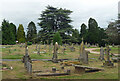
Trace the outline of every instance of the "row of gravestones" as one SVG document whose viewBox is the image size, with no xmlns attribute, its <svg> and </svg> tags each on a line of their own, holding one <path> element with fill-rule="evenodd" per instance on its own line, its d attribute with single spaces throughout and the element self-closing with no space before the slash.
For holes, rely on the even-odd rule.
<svg viewBox="0 0 120 81">
<path fill-rule="evenodd" d="M 105 48 L 107 59 L 106 61 L 104 58 L 104 50 L 102 46 L 100 50 L 100 55 L 99 59 L 101 60 L 105 60 L 105 63 L 102 64 L 105 66 L 113 66 L 113 64 L 111 60 L 110 59 L 110 49 L 108 45 L 106 49 Z M 86 51 L 84 46 L 83 39 L 82 42 L 80 46 L 80 55 L 78 59 L 81 63 L 88 64 L 88 51 Z M 58 44 L 57 41 L 54 47 L 54 51 L 52 61 L 55 63 L 59 62 L 58 61 L 57 56 Z"/>
</svg>

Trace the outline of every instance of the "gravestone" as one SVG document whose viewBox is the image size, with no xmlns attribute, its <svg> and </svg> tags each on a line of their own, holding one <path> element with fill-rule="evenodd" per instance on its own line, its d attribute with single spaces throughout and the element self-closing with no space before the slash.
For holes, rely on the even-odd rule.
<svg viewBox="0 0 120 81">
<path fill-rule="evenodd" d="M 112 43 L 112 47 L 115 47 L 114 43 L 113 45 Z"/>
<path fill-rule="evenodd" d="M 75 50 L 73 43 L 71 48 L 70 46 L 71 53 L 72 52 L 76 51 Z"/>
<path fill-rule="evenodd" d="M 54 51 L 53 55 L 52 62 L 57 63 L 58 63 L 57 55 L 58 53 L 58 43 L 56 42 L 54 46 Z"/>
<path fill-rule="evenodd" d="M 110 50 L 109 46 L 107 46 L 106 51 L 106 59 L 105 63 L 102 64 L 105 66 L 114 66 L 112 62 L 110 60 Z"/>
<path fill-rule="evenodd" d="M 80 55 L 78 59 L 79 61 L 83 63 L 88 64 L 88 53 L 85 49 L 83 39 L 82 42 L 80 46 Z"/>
<path fill-rule="evenodd" d="M 30 74 L 32 74 L 32 64 L 29 62 L 27 62 L 27 72 Z"/>
<path fill-rule="evenodd" d="M 40 43 L 39 46 L 37 54 L 40 55 Z"/>
<path fill-rule="evenodd" d="M 53 46 L 53 44 L 52 42 L 49 46 L 49 53 L 51 54 Z"/>
<path fill-rule="evenodd" d="M 100 49 L 100 55 L 99 59 L 101 60 L 105 60 L 104 57 L 104 50 L 102 46 Z"/>
<path fill-rule="evenodd" d="M 91 46 L 89 42 L 87 45 L 87 49 L 88 48 Z"/>
<path fill-rule="evenodd" d="M 85 46 L 88 47 L 87 41 L 86 43 L 85 41 Z"/>
<path fill-rule="evenodd" d="M 28 53 L 28 49 L 27 44 L 26 42 L 25 49 L 25 54 L 22 59 L 23 64 L 24 62 L 24 67 L 27 68 L 27 62 L 33 63 L 32 62 L 32 61 Z"/>
<path fill-rule="evenodd" d="M 56 73 L 54 72 L 56 72 L 56 68 L 54 66 L 52 69 L 52 72 Z"/>
<path fill-rule="evenodd" d="M 36 44 L 36 49 L 34 50 L 37 50 L 38 44 Z"/>
<path fill-rule="evenodd" d="M 65 51 L 66 49 L 64 44 L 62 51 L 64 55 L 65 53 Z"/>
</svg>

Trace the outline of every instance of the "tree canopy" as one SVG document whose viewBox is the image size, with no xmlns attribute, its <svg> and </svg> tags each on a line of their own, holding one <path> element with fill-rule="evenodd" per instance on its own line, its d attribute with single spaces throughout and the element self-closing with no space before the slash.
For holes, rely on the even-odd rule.
<svg viewBox="0 0 120 81">
<path fill-rule="evenodd" d="M 9 44 L 15 44 L 16 42 L 16 26 L 12 23 L 8 23 L 10 22 L 4 19 L 2 23 L 1 30 L 2 28 L 2 44 L 6 44 L 4 45 Z"/>
<path fill-rule="evenodd" d="M 73 22 L 72 21 L 69 16 L 72 12 L 72 11 L 66 9 L 51 7 L 53 6 L 47 6 L 47 9 L 44 11 L 42 13 L 40 18 L 37 19 L 41 21 L 37 24 L 41 27 L 41 30 L 38 32 L 42 35 L 38 36 L 40 37 L 42 41 L 49 40 L 53 40 L 53 37 L 56 32 L 59 32 L 63 40 L 63 42 L 66 42 L 69 36 L 72 32 L 70 31 L 72 31 L 72 27 L 69 23 Z"/>
<path fill-rule="evenodd" d="M 37 32 L 35 24 L 32 20 L 28 25 L 27 31 L 28 29 L 27 34 L 27 41 L 34 42 L 35 43 L 37 41 L 35 41 L 37 38 Z"/>
<path fill-rule="evenodd" d="M 24 43 L 25 41 L 25 34 L 24 29 L 22 24 L 19 24 L 19 26 L 17 32 L 17 39 L 19 43 Z"/>
</svg>

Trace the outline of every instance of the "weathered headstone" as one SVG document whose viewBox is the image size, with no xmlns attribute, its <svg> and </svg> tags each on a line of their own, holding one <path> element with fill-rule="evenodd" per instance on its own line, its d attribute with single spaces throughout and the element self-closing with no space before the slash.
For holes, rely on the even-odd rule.
<svg viewBox="0 0 120 81">
<path fill-rule="evenodd" d="M 82 42 L 80 46 L 80 55 L 78 59 L 79 61 L 83 63 L 88 64 L 88 53 L 85 49 L 84 44 L 82 39 Z"/>
<path fill-rule="evenodd" d="M 29 74 L 32 74 L 32 64 L 29 62 L 27 62 L 27 70 Z"/>
<path fill-rule="evenodd" d="M 105 60 L 104 57 L 104 50 L 102 46 L 100 49 L 100 55 L 99 59 L 101 60 Z"/>
<path fill-rule="evenodd" d="M 31 59 L 28 53 L 28 49 L 27 44 L 26 42 L 25 49 L 25 55 L 23 57 L 22 61 L 24 64 L 24 66 L 27 70 L 27 62 L 28 62 L 32 63 Z"/>
<path fill-rule="evenodd" d="M 72 47 L 70 47 L 71 52 L 75 51 L 74 45 L 72 43 Z"/>
<path fill-rule="evenodd" d="M 37 54 L 40 55 L 40 43 L 39 46 Z"/>
<path fill-rule="evenodd" d="M 52 61 L 55 63 L 59 62 L 58 61 L 57 57 L 58 51 L 58 43 L 56 42 L 54 46 L 54 51 Z"/>
<path fill-rule="evenodd" d="M 54 66 L 52 69 L 52 72 L 56 72 L 56 68 Z"/>
<path fill-rule="evenodd" d="M 66 49 L 64 45 L 62 50 L 63 54 L 65 54 L 65 51 Z"/>
<path fill-rule="evenodd" d="M 34 50 L 37 50 L 38 44 L 36 44 L 36 49 Z"/>
<path fill-rule="evenodd" d="M 107 46 L 106 51 L 106 59 L 105 63 L 102 64 L 105 66 L 114 66 L 112 62 L 110 61 L 110 57 L 109 53 L 110 55 L 110 50 L 109 46 Z"/>
</svg>

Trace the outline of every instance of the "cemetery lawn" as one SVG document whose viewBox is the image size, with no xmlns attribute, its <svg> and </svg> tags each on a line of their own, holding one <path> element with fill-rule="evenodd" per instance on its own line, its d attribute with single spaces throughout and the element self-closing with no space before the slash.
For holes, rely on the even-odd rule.
<svg viewBox="0 0 120 81">
<path fill-rule="evenodd" d="M 88 66 L 87 64 L 86 66 L 97 67 L 102 68 L 106 71 L 92 72 L 81 74 L 77 74 L 71 73 L 71 75 L 59 76 L 50 76 L 48 77 L 44 76 L 40 76 L 38 77 L 34 76 L 34 72 L 32 75 L 27 74 L 27 72 L 24 67 L 24 64 L 22 62 L 18 61 L 8 62 L 3 62 L 9 66 L 12 66 L 13 68 L 13 70 L 8 70 L 1 72 L 3 73 L 2 75 L 3 79 L 32 79 L 30 78 L 35 79 L 118 79 L 118 66 L 116 62 L 115 65 L 117 67 L 111 68 L 105 68 L 101 67 L 102 63 L 102 62 L 97 61 L 93 60 L 93 62 L 90 62 Z M 33 69 L 34 70 L 40 70 L 44 72 L 51 71 L 52 67 L 57 67 L 55 68 L 60 69 L 60 63 L 53 63 L 49 61 L 35 61 L 32 63 Z M 66 69 L 70 68 L 72 73 L 74 71 L 74 67 L 72 66 L 66 66 L 65 69 Z"/>
<path fill-rule="evenodd" d="M 34 72 L 32 75 L 29 75 L 24 67 L 24 64 L 20 61 L 3 61 L 3 63 L 7 64 L 10 68 L 12 65 L 13 69 L 11 70 L 6 70 L 2 71 L 3 74 L 2 78 L 5 79 L 36 79 L 118 79 L 118 65 L 117 63 L 113 64 L 116 66 L 112 68 L 102 67 L 104 61 L 102 61 L 98 60 L 99 56 L 99 54 L 97 54 L 89 53 L 88 58 L 89 56 L 89 64 L 87 65 L 83 64 L 86 66 L 88 66 L 100 68 L 104 69 L 104 71 L 95 72 L 91 72 L 82 74 L 74 74 L 74 67 L 72 66 L 65 66 L 65 70 L 70 69 L 72 73 L 70 74 L 72 75 L 58 76 L 54 76 L 44 77 L 42 76 L 38 77 L 34 76 Z M 3 59 L 20 59 L 24 56 L 25 52 L 25 48 L 18 45 L 4 45 L 2 46 L 7 48 L 2 48 L 2 55 Z M 52 67 L 56 67 L 57 69 L 61 71 L 60 68 L 61 67 L 60 63 L 53 63 L 50 61 L 33 61 L 32 64 L 32 70 L 40 70 L 44 72 L 46 72 L 51 71 Z M 47 45 L 47 50 L 45 50 L 43 45 L 40 47 L 44 49 L 41 49 L 41 51 L 46 51 L 46 53 L 43 53 L 39 55 L 38 56 L 35 49 L 36 47 L 36 45 L 32 45 L 27 47 L 30 49 L 28 49 L 30 57 L 33 59 L 52 59 L 52 55 L 53 57 L 52 51 L 49 52 L 49 48 Z M 62 53 L 62 46 L 61 46 L 58 52 L 58 59 L 78 59 L 79 53 L 79 46 L 75 46 L 75 51 L 73 52 L 71 52 L 69 48 L 66 48 L 65 54 Z M 71 61 L 78 61 L 76 60 L 68 60 Z M 116 48 L 111 48 L 114 50 L 116 50 Z"/>
</svg>

